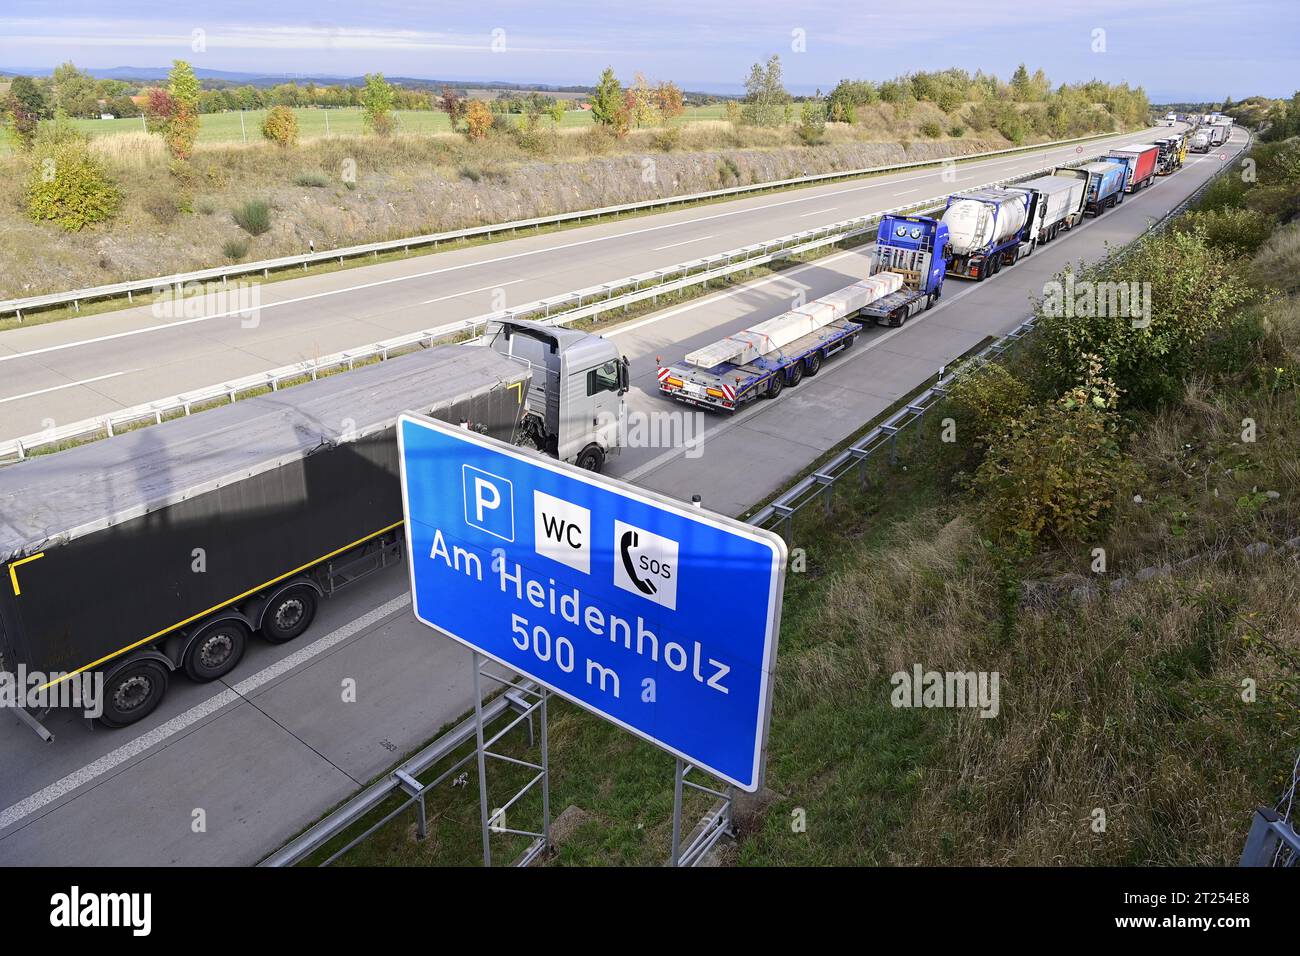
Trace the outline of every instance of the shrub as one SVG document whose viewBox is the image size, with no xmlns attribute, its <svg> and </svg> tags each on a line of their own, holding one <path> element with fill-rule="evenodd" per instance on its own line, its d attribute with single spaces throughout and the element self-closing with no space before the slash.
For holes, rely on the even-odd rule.
<svg viewBox="0 0 1300 956">
<path fill-rule="evenodd" d="M 142 204 L 144 209 L 154 220 L 163 225 L 168 225 L 174 222 L 181 212 L 181 206 L 174 194 L 170 192 L 153 192 L 146 196 Z"/>
<path fill-rule="evenodd" d="M 963 136 L 965 132 L 965 127 L 961 125 L 954 125 L 949 130 L 949 136 L 955 138 L 959 138 Z"/>
<path fill-rule="evenodd" d="M 288 106 L 278 105 L 269 110 L 261 126 L 262 136 L 282 148 L 288 148 L 296 145 L 298 141 L 299 131 L 298 121 L 295 113 Z"/>
<path fill-rule="evenodd" d="M 941 136 L 943 132 L 942 127 L 938 121 L 930 120 L 921 124 L 920 129 L 921 134 L 929 138 L 937 138 Z"/>
<path fill-rule="evenodd" d="M 69 139 L 52 146 L 38 144 L 35 148 L 27 186 L 27 213 L 34 222 L 51 221 L 68 231 L 75 231 L 110 218 L 120 206 L 121 194 L 115 184 L 110 181 L 99 163 L 89 152 L 83 139 Z"/>
<path fill-rule="evenodd" d="M 956 429 L 956 441 L 976 456 L 982 455 L 992 440 L 1005 431 L 1007 424 L 1031 402 L 1030 388 L 997 362 L 985 363 L 957 379 L 951 387 L 948 398 Z"/>
<path fill-rule="evenodd" d="M 666 152 L 670 151 L 679 147 L 682 139 L 682 132 L 680 126 L 670 126 L 657 130 L 652 135 L 652 141 L 656 150 Z"/>
<path fill-rule="evenodd" d="M 325 174 L 318 172 L 300 172 L 295 177 L 294 181 L 296 185 L 309 188 L 322 188 L 326 187 L 330 184 L 330 180 Z"/>
<path fill-rule="evenodd" d="M 1100 362 L 1092 362 L 1090 382 L 1073 388 L 1057 401 L 1027 408 L 1008 421 L 1004 433 L 993 442 L 973 477 L 972 488 L 980 519 L 990 534 L 998 543 L 1034 546 L 1051 539 L 1057 542 L 1093 540 L 1107 521 L 1121 492 L 1130 485 L 1134 469 L 1119 444 L 1114 386 L 1099 377 Z"/>
<path fill-rule="evenodd" d="M 1210 246 L 1199 232 L 1176 232 L 1137 241 L 1123 260 L 1107 270 L 1078 277 L 1096 282 L 1123 283 L 1139 291 L 1147 315 L 1100 305 L 1118 285 L 1083 287 L 1074 282 L 1072 288 L 1098 292 L 1092 305 L 1074 293 L 1065 273 L 1057 277 L 1057 301 L 1046 300 L 1037 307 L 1040 318 L 1035 349 L 1045 383 L 1055 395 L 1080 379 L 1090 355 L 1099 356 L 1107 377 L 1115 381 L 1128 407 L 1150 408 L 1178 394 L 1198 344 L 1210 333 L 1222 327 L 1235 309 L 1254 295 L 1233 269 L 1232 260 Z M 1060 308 L 1073 296 L 1071 309 Z"/>
<path fill-rule="evenodd" d="M 240 261 L 247 253 L 249 246 L 248 240 L 236 239 L 228 240 L 223 244 L 222 251 L 224 256 L 231 261 Z"/>
<path fill-rule="evenodd" d="M 252 200 L 233 210 L 233 218 L 238 225 L 251 235 L 256 236 L 267 232 L 271 226 L 271 212 L 269 204 L 263 200 Z"/>
<path fill-rule="evenodd" d="M 467 137 L 473 141 L 481 141 L 485 139 L 493 124 L 493 116 L 487 104 L 480 100 L 471 100 L 465 113 L 466 132 Z"/>
<path fill-rule="evenodd" d="M 1197 210 L 1188 213 L 1177 221 L 1177 230 L 1184 232 L 1200 233 L 1208 246 L 1237 255 L 1249 256 L 1254 254 L 1271 235 L 1274 224 L 1272 217 L 1258 210 L 1239 208 L 1221 208 L 1212 210 Z"/>
<path fill-rule="evenodd" d="M 1289 293 L 1300 291 L 1300 225 L 1291 224 L 1276 231 L 1260 248 L 1251 263 L 1251 274 L 1254 281 L 1261 286 L 1276 288 Z"/>
<path fill-rule="evenodd" d="M 806 145 L 813 145 L 820 142 L 824 135 L 826 124 L 826 105 L 820 101 L 810 100 L 801 105 L 800 121 L 796 129 L 797 134 Z"/>
</svg>

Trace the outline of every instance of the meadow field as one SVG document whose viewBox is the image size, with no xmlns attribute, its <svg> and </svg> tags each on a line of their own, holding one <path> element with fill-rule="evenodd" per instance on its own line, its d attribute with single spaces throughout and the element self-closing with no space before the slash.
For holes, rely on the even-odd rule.
<svg viewBox="0 0 1300 956">
<path fill-rule="evenodd" d="M 260 128 L 267 110 L 207 114 L 201 115 L 198 143 L 227 143 L 256 142 L 261 140 Z M 362 112 L 357 108 L 295 108 L 301 139 L 331 135 L 358 135 L 364 132 Z M 447 114 L 440 111 L 395 111 L 398 131 L 410 134 L 428 134 L 451 132 Z M 75 119 L 74 124 L 90 136 L 97 137 L 146 129 L 142 117 L 107 120 L 95 119 Z M 724 106 L 719 103 L 701 107 L 688 107 L 682 117 L 683 122 L 724 119 Z M 590 111 L 570 110 L 565 113 L 561 128 L 582 128 L 592 126 Z M 516 123 L 523 121 L 521 114 L 509 114 L 509 118 Z M 547 116 L 541 120 L 548 128 L 553 123 Z"/>
</svg>

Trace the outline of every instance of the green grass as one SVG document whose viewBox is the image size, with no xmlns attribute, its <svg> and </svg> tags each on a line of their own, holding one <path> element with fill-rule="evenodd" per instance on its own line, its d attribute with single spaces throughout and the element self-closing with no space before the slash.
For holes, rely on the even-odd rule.
<svg viewBox="0 0 1300 956">
<path fill-rule="evenodd" d="M 267 110 L 251 110 L 243 112 L 205 114 L 200 117 L 199 143 L 217 143 L 262 142 L 260 128 Z M 328 135 L 359 135 L 365 132 L 362 110 L 355 108 L 327 109 L 297 108 L 293 110 L 298 120 L 300 138 L 306 139 Z M 447 115 L 440 111 L 395 111 L 398 132 L 412 134 L 446 133 L 451 131 Z M 107 120 L 95 119 L 76 119 L 71 121 L 88 136 L 97 137 L 145 129 L 143 118 L 137 117 Z M 683 116 L 683 121 L 720 120 L 725 117 L 721 103 L 702 107 L 688 107 Z M 562 128 L 586 128 L 594 123 L 590 111 L 570 110 L 565 113 L 561 124 Z M 523 118 L 518 114 L 511 114 L 510 119 L 518 124 Z M 549 117 L 542 117 L 544 127 L 553 125 Z"/>
</svg>

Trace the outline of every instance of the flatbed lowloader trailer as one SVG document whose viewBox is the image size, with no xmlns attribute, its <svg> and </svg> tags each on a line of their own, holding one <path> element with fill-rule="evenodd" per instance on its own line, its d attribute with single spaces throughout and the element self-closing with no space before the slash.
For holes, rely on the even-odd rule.
<svg viewBox="0 0 1300 956">
<path fill-rule="evenodd" d="M 400 413 L 411 409 L 508 441 L 543 448 L 591 468 L 613 449 L 628 373 L 614 346 L 598 336 L 515 321 L 498 327 L 487 344 L 437 347 L 0 468 L 0 670 L 45 674 L 47 684 L 95 671 L 104 677 L 102 722 L 115 727 L 136 722 L 157 707 L 175 670 L 203 683 L 231 672 L 254 633 L 276 644 L 291 640 L 308 630 L 320 601 L 350 582 L 400 559 L 403 521 L 395 424 Z M 592 424 L 597 418 L 615 423 L 604 434 Z"/>
</svg>

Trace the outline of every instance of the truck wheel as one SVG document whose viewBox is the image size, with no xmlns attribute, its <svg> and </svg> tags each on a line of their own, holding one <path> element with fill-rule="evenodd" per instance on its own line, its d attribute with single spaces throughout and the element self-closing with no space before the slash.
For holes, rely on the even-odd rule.
<svg viewBox="0 0 1300 956">
<path fill-rule="evenodd" d="M 313 589 L 304 585 L 291 588 L 277 595 L 264 611 L 260 630 L 263 637 L 271 643 L 280 644 L 294 639 L 307 630 L 314 618 L 318 604 L 317 595 Z"/>
<path fill-rule="evenodd" d="M 807 363 L 806 374 L 809 376 L 815 376 L 821 367 L 823 359 L 821 351 L 817 351 L 807 358 Z"/>
<path fill-rule="evenodd" d="M 594 444 L 587 447 L 578 457 L 576 463 L 580 468 L 597 473 L 602 470 L 605 458 L 604 453 L 600 447 Z"/>
<path fill-rule="evenodd" d="M 779 373 L 773 375 L 770 380 L 769 386 L 765 397 L 769 399 L 776 399 L 781 393 L 784 387 L 783 376 Z"/>
<path fill-rule="evenodd" d="M 168 672 L 159 662 L 151 660 L 142 660 L 125 665 L 114 673 L 105 683 L 103 691 L 103 712 L 99 719 L 106 727 L 117 728 L 128 726 L 148 716 L 160 704 L 168 685 Z"/>
<path fill-rule="evenodd" d="M 787 383 L 792 388 L 797 386 L 802 380 L 804 373 L 804 362 L 797 362 L 790 370 L 789 375 L 789 379 Z"/>
<path fill-rule="evenodd" d="M 182 659 L 183 669 L 190 679 L 200 683 L 211 682 L 229 673 L 241 660 L 247 645 L 248 629 L 239 621 L 229 620 L 219 622 L 201 630 L 188 644 Z"/>
</svg>

